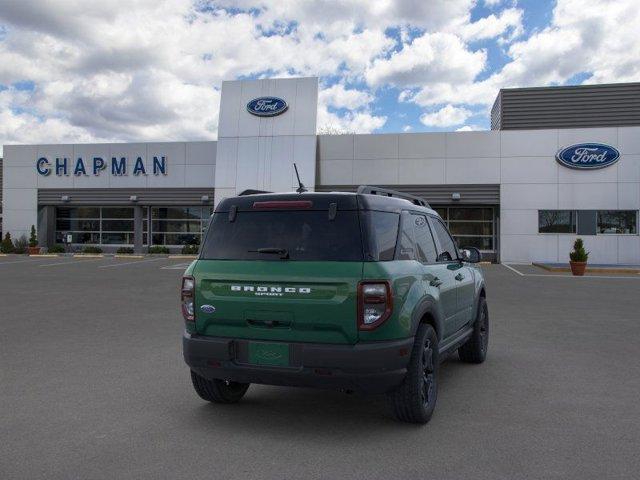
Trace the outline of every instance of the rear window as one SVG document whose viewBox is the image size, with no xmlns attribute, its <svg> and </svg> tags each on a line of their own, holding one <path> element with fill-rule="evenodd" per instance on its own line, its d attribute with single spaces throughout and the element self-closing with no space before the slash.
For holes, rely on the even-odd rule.
<svg viewBox="0 0 640 480">
<path fill-rule="evenodd" d="M 238 212 L 234 222 L 230 222 L 228 213 L 222 212 L 214 214 L 203 246 L 201 258 L 216 260 L 280 260 L 281 255 L 270 253 L 258 253 L 257 249 L 283 249 L 289 254 L 289 260 L 308 261 L 363 261 L 362 239 L 357 211 L 338 211 L 335 219 L 329 220 L 328 211 L 298 210 L 300 211 L 276 211 Z"/>
</svg>

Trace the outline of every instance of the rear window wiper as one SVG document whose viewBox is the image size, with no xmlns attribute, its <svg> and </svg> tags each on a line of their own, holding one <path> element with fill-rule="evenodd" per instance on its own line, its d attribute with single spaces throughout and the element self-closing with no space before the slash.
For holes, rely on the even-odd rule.
<svg viewBox="0 0 640 480">
<path fill-rule="evenodd" d="M 265 248 L 259 248 L 255 250 L 249 250 L 248 252 L 252 253 L 271 254 L 280 255 L 280 259 L 288 259 L 290 258 L 288 250 L 283 248 L 278 248 L 269 247 Z"/>
</svg>

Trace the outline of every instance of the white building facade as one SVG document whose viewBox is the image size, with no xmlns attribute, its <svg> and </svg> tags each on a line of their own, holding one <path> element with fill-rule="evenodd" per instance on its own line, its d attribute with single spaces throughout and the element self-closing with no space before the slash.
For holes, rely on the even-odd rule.
<svg viewBox="0 0 640 480">
<path fill-rule="evenodd" d="M 316 77 L 223 82 L 218 142 L 65 145 L 4 145 L 2 192 L 3 208 L 2 229 L 15 237 L 28 234 L 31 225 L 37 226 L 41 244 L 47 246 L 68 239 L 78 248 L 84 244 L 99 244 L 107 250 L 125 245 L 142 252 L 151 245 L 164 245 L 176 250 L 186 243 L 198 243 L 216 201 L 247 189 L 291 192 L 297 185 L 292 164 L 296 163 L 303 181 L 310 190 L 354 190 L 359 184 L 378 185 L 420 194 L 442 214 L 460 245 L 478 246 L 488 257 L 508 263 L 566 262 L 575 237 L 583 238 L 593 264 L 640 264 L 640 238 L 638 234 L 638 212 L 640 208 L 640 126 L 501 130 L 467 132 L 348 135 L 316 135 L 318 84 Z M 558 162 L 558 153 L 568 147 L 587 148 L 602 156 L 581 169 Z"/>
</svg>

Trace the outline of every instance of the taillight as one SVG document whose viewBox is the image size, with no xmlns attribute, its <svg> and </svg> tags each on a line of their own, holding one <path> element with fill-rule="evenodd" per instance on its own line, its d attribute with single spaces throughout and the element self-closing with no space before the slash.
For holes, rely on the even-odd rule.
<svg viewBox="0 0 640 480">
<path fill-rule="evenodd" d="M 186 322 L 194 322 L 194 299 L 195 281 L 193 277 L 189 276 L 185 276 L 182 278 L 181 297 L 181 307 L 183 316 Z"/>
<path fill-rule="evenodd" d="M 358 328 L 361 330 L 371 330 L 376 328 L 390 317 L 393 309 L 392 300 L 392 295 L 390 282 L 386 281 L 368 281 L 359 283 L 358 290 Z"/>
</svg>

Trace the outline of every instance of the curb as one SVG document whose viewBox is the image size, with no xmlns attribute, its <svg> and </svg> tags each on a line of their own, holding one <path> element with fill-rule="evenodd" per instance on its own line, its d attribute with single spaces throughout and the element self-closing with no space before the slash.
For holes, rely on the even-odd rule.
<svg viewBox="0 0 640 480">
<path fill-rule="evenodd" d="M 131 258 L 138 259 L 145 258 L 145 256 L 144 255 L 128 254 L 116 254 L 115 253 L 114 258 Z"/>
<path fill-rule="evenodd" d="M 104 254 L 73 254 L 73 257 L 76 258 L 103 258 L 104 256 Z"/>
<path fill-rule="evenodd" d="M 199 257 L 196 255 L 169 255 L 168 258 L 173 259 L 196 259 Z"/>
<path fill-rule="evenodd" d="M 640 268 L 617 268 L 595 267 L 589 267 L 588 264 L 585 273 L 613 274 L 640 274 Z M 560 273 L 571 272 L 570 267 L 561 267 L 551 266 L 539 263 L 532 263 L 532 265 L 541 268 L 546 271 Z"/>
<path fill-rule="evenodd" d="M 42 258 L 54 258 L 60 256 L 57 254 L 30 254 L 27 256 L 31 257 Z"/>
</svg>

